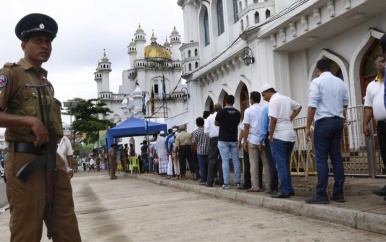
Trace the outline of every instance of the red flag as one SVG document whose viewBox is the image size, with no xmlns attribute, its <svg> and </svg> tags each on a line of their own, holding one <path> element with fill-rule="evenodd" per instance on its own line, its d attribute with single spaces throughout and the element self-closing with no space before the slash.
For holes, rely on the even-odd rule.
<svg viewBox="0 0 386 242">
<path fill-rule="evenodd" d="M 154 115 L 154 93 L 153 88 L 152 86 L 151 95 L 150 101 L 151 105 L 151 115 Z"/>
</svg>

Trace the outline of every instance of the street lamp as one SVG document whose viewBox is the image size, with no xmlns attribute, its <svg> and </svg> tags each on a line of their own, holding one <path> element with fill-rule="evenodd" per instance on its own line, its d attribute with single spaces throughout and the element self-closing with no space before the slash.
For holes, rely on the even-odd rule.
<svg viewBox="0 0 386 242">
<path fill-rule="evenodd" d="M 255 61 L 255 57 L 254 59 L 252 51 L 249 47 L 245 47 L 244 49 L 244 53 L 245 55 L 243 59 L 243 60 L 245 64 L 245 65 L 249 66 L 249 65 L 254 63 Z"/>
<path fill-rule="evenodd" d="M 187 88 L 186 87 L 182 87 L 181 90 L 183 92 L 182 96 L 183 100 L 187 100 L 190 96 L 190 95 Z"/>
<path fill-rule="evenodd" d="M 77 107 L 78 103 L 77 101 L 73 100 L 70 100 L 63 102 L 64 108 L 65 106 L 68 110 L 70 115 L 70 131 L 72 138 L 72 146 L 74 150 L 75 148 L 75 135 L 74 130 L 72 126 L 72 119 L 73 109 Z"/>
</svg>

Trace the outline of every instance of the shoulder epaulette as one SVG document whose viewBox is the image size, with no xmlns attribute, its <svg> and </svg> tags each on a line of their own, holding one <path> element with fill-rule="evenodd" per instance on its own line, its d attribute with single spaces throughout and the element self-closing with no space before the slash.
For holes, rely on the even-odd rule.
<svg viewBox="0 0 386 242">
<path fill-rule="evenodd" d="M 6 68 L 12 68 L 14 66 L 18 66 L 18 64 L 16 63 L 6 62 L 8 63 L 5 63 L 3 67 Z"/>
</svg>

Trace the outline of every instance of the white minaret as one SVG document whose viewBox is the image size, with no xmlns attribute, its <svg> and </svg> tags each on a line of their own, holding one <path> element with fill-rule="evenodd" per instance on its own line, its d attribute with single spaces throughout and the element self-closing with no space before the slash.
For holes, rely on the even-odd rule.
<svg viewBox="0 0 386 242">
<path fill-rule="evenodd" d="M 167 35 L 165 41 L 163 45 L 171 54 L 171 46 L 169 42 L 168 41 Z"/>
<path fill-rule="evenodd" d="M 196 3 L 196 1 L 192 1 L 188 0 L 186 1 L 178 1 L 178 4 L 183 8 L 184 28 L 184 40 L 186 43 L 193 42 L 198 42 L 199 40 L 199 27 L 200 25 L 198 15 L 199 6 Z"/>
<path fill-rule="evenodd" d="M 181 37 L 175 27 L 174 28 L 170 36 L 170 42 L 171 46 L 172 58 L 174 60 L 181 60 L 181 54 L 179 48 L 181 44 Z"/>
<path fill-rule="evenodd" d="M 101 89 L 103 90 L 98 90 L 98 92 L 109 92 L 109 74 L 111 71 L 111 64 L 109 61 L 109 60 L 106 55 L 105 51 L 104 50 L 104 55 L 98 65 L 99 69 L 99 73 L 101 74 L 101 83 L 102 81 Z"/>
<path fill-rule="evenodd" d="M 143 60 L 144 58 L 144 45 L 146 42 L 146 36 L 139 23 L 139 26 L 134 36 L 135 36 L 134 40 L 136 44 L 137 50 L 137 58 L 135 59 Z"/>
<path fill-rule="evenodd" d="M 97 85 L 97 97 L 99 97 L 99 95 L 102 90 L 102 75 L 100 71 L 99 64 L 99 60 L 98 62 L 98 66 L 96 67 L 96 71 L 94 73 L 94 80 L 96 81 Z"/>
<path fill-rule="evenodd" d="M 130 60 L 130 68 L 133 69 L 134 67 L 134 62 L 136 59 L 137 52 L 136 43 L 135 43 L 133 38 L 131 42 L 128 46 L 128 52 Z"/>
<path fill-rule="evenodd" d="M 133 93 L 132 97 L 134 100 L 134 116 L 137 118 L 143 118 L 144 116 L 143 112 L 142 111 L 143 104 L 142 101 L 142 92 L 139 87 L 140 86 L 137 86 Z"/>
</svg>

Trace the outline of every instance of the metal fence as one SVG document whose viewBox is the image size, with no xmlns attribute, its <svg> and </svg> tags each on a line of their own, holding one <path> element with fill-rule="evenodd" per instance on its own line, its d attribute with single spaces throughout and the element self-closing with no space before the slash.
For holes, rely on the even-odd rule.
<svg viewBox="0 0 386 242">
<path fill-rule="evenodd" d="M 341 144 L 342 156 L 345 171 L 345 175 L 352 176 L 357 176 L 380 177 L 385 175 L 385 171 L 379 150 L 376 133 L 375 135 L 372 123 L 370 126 L 372 133 L 371 137 L 366 137 L 363 133 L 363 116 L 364 108 L 362 105 L 347 109 L 346 117 Z M 312 143 L 306 141 L 305 133 L 306 121 L 306 117 L 294 119 L 293 123 L 297 138 L 291 157 L 290 165 L 292 174 L 305 176 L 306 182 L 309 174 L 313 175 L 316 174 L 316 168 L 314 152 Z M 332 174 L 332 167 L 330 161 L 329 164 L 330 174 Z"/>
</svg>

